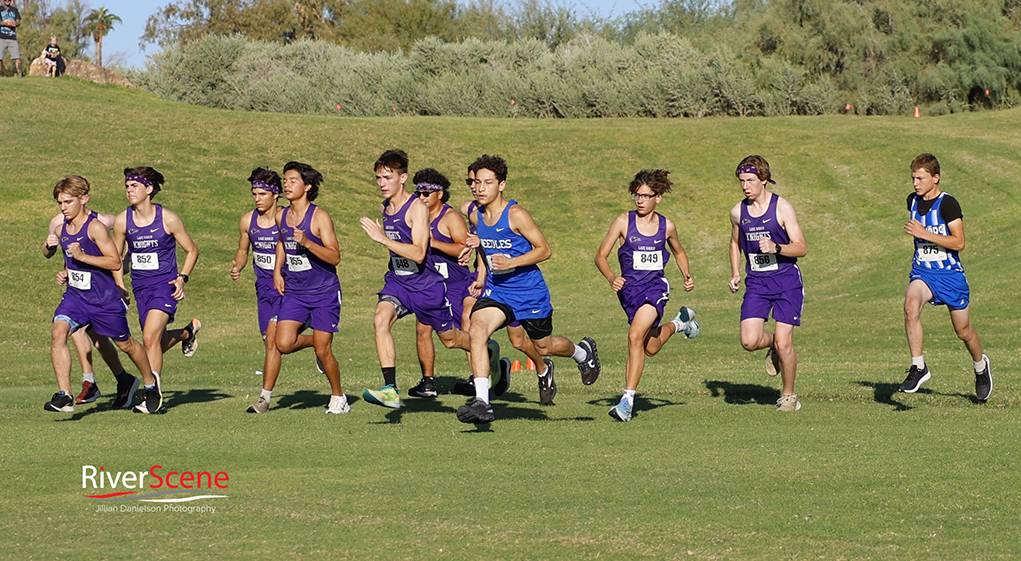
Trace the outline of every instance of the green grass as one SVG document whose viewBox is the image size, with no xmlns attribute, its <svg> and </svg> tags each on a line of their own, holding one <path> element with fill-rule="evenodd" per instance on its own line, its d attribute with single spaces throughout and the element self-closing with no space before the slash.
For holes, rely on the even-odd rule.
<svg viewBox="0 0 1021 561">
<path fill-rule="evenodd" d="M 5 259 L 0 271 L 0 424 L 4 427 L 0 457 L 0 558 L 277 558 L 317 554 L 354 559 L 814 558 L 985 559 L 1016 557 L 1019 496 L 1018 400 L 1019 286 L 1014 254 L 1021 167 L 1021 110 L 922 119 L 827 117 L 755 119 L 537 121 L 430 118 L 356 119 L 225 112 L 171 104 L 141 93 L 65 80 L 4 80 L 5 103 L 13 115 L 0 126 L 6 155 L 0 162 L 0 243 Z M 340 275 L 346 299 L 334 348 L 347 394 L 381 384 L 370 321 L 386 254 L 363 234 L 356 219 L 379 212 L 371 162 L 391 146 L 409 151 L 413 168 L 436 167 L 454 180 L 453 202 L 469 197 L 459 178 L 473 158 L 484 152 L 505 155 L 511 168 L 507 194 L 532 211 L 555 251 L 543 268 L 554 296 L 556 331 L 575 340 L 590 334 L 599 341 L 604 373 L 595 386 L 583 387 L 570 360 L 559 360 L 557 406 L 540 408 L 532 373 L 516 375 L 506 399 L 494 402 L 498 422 L 480 431 L 455 421 L 460 396 L 405 401 L 405 410 L 389 412 L 355 399 L 349 416 L 323 415 L 328 389 L 308 352 L 286 357 L 270 414 L 255 416 L 242 413 L 258 394 L 261 359 L 250 268 L 240 284 L 229 281 L 238 216 L 251 207 L 245 178 L 254 166 L 309 161 L 327 177 L 318 202 L 334 216 L 343 254 Z M 164 370 L 170 409 L 156 418 L 109 410 L 107 397 L 66 417 L 41 411 L 55 387 L 48 357 L 49 322 L 62 290 L 51 280 L 58 264 L 39 257 L 45 223 L 55 214 L 51 185 L 66 173 L 82 173 L 94 183 L 92 208 L 113 213 L 125 207 L 121 169 L 152 164 L 169 178 L 157 200 L 179 213 L 203 252 L 178 317 L 203 319 L 200 350 L 192 360 L 171 349 Z M 785 416 L 772 410 L 780 387 L 762 372 L 762 353 L 745 353 L 738 343 L 739 296 L 728 291 L 728 210 L 741 196 L 732 169 L 751 152 L 769 158 L 781 193 L 794 203 L 811 250 L 802 265 L 807 289 L 805 324 L 796 331 L 802 411 Z M 678 338 L 647 364 L 633 423 L 613 423 L 606 413 L 622 387 L 627 322 L 591 258 L 612 218 L 631 207 L 625 186 L 637 170 L 669 167 L 676 185 L 659 209 L 678 223 L 697 285 L 693 294 L 676 293 L 670 309 L 682 302 L 698 310 L 702 333 L 694 342 Z M 910 159 L 924 150 L 940 157 L 945 187 L 963 206 L 969 243 L 963 257 L 973 293 L 972 316 L 992 362 L 997 386 L 987 406 L 974 404 L 970 360 L 943 310 L 925 310 L 926 352 L 934 377 L 918 395 L 894 394 L 908 364 L 901 309 L 912 247 L 903 230 Z M 205 501 L 215 513 L 101 513 L 81 495 L 82 465 L 137 472 L 155 464 L 179 470 L 229 472 L 229 499 Z M 398 380 L 405 389 L 418 380 L 412 323 L 398 322 Z M 437 347 L 437 371 L 444 388 L 465 375 L 464 355 Z M 98 364 L 99 387 L 112 392 L 112 377 Z"/>
</svg>

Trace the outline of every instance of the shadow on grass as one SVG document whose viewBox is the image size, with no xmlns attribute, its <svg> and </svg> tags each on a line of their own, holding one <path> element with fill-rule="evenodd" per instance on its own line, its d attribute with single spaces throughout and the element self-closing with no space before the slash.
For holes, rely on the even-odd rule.
<svg viewBox="0 0 1021 561">
<path fill-rule="evenodd" d="M 777 388 L 753 384 L 738 384 L 722 381 L 711 381 L 707 380 L 703 382 L 705 386 L 711 393 L 712 397 L 723 397 L 726 403 L 737 405 L 745 405 L 753 403 L 760 405 L 775 405 L 777 400 L 781 397 L 781 393 Z"/>
<path fill-rule="evenodd" d="M 660 398 L 650 398 L 636 394 L 632 410 L 633 416 L 662 407 L 687 405 L 685 402 L 676 402 Z M 619 398 L 615 397 L 613 398 L 600 398 L 589 401 L 589 405 L 601 405 L 608 408 L 607 411 L 619 403 Z"/>
<path fill-rule="evenodd" d="M 883 383 L 864 381 L 855 382 L 862 387 L 871 387 L 874 391 L 874 400 L 878 403 L 894 406 L 896 411 L 905 411 L 914 408 L 894 399 L 894 395 L 898 393 L 900 383 Z M 921 388 L 915 393 L 920 395 L 951 397 L 964 399 L 974 404 L 979 405 L 983 404 L 974 394 L 963 394 L 958 392 L 950 393 L 937 392 L 927 388 Z"/>
<path fill-rule="evenodd" d="M 160 414 L 167 412 L 171 409 L 184 404 L 197 403 L 205 403 L 233 397 L 233 396 L 223 393 L 216 389 L 207 388 L 205 389 L 192 389 L 185 391 L 164 391 L 164 404 Z"/>
<path fill-rule="evenodd" d="M 274 408 L 286 408 L 300 410 L 314 408 L 321 408 L 325 409 L 328 404 L 330 399 L 330 395 L 311 390 L 303 390 L 281 396 L 277 401 L 277 406 Z M 349 405 L 358 400 L 349 395 L 347 396 Z"/>
</svg>

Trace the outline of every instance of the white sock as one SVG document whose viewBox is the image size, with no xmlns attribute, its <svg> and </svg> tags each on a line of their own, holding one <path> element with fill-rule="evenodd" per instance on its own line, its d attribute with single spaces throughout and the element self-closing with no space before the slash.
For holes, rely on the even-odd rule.
<svg viewBox="0 0 1021 561">
<path fill-rule="evenodd" d="M 924 355 L 922 356 L 912 357 L 911 361 L 913 366 L 916 366 L 920 370 L 924 369 L 925 367 Z"/>
<path fill-rule="evenodd" d="M 625 389 L 623 393 L 623 398 L 627 401 L 629 405 L 633 406 L 636 394 L 636 390 L 629 390 Z"/>
<path fill-rule="evenodd" d="M 541 377 L 545 376 L 548 374 L 549 368 L 545 361 L 545 359 L 542 363 L 542 367 L 545 369 L 540 373 L 538 370 L 538 364 L 536 370 L 538 376 Z"/>
<path fill-rule="evenodd" d="M 681 321 L 675 319 L 670 321 L 670 323 L 674 325 L 675 329 L 675 333 L 682 333 L 685 328 L 685 322 L 681 322 Z"/>
<path fill-rule="evenodd" d="M 985 369 L 986 365 L 986 361 L 984 356 L 982 360 L 978 362 L 974 362 L 974 367 L 975 371 L 977 374 L 981 374 Z"/>
<path fill-rule="evenodd" d="M 489 395 L 490 379 L 487 377 L 474 377 L 474 383 L 475 393 L 477 398 L 489 403 Z"/>
<path fill-rule="evenodd" d="M 89 372 L 87 373 L 83 373 L 83 380 L 90 383 L 95 384 L 95 376 L 94 372 Z"/>
<path fill-rule="evenodd" d="M 584 362 L 588 358 L 588 354 L 585 349 L 576 344 L 575 345 L 575 349 L 572 358 L 578 363 Z"/>
<path fill-rule="evenodd" d="M 261 390 L 260 397 L 268 401 L 271 399 L 272 395 L 272 390 L 268 390 L 265 389 Z"/>
</svg>

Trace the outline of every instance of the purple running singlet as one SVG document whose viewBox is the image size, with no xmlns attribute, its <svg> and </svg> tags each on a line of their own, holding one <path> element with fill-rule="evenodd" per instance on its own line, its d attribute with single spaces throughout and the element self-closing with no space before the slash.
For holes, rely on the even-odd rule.
<svg viewBox="0 0 1021 561">
<path fill-rule="evenodd" d="M 429 251 L 433 258 L 434 267 L 444 278 L 446 289 L 447 299 L 450 305 L 455 328 L 462 328 L 463 299 L 468 292 L 468 287 L 474 279 L 468 267 L 460 265 L 456 256 L 451 256 L 431 247 Z M 444 204 L 438 217 L 431 222 L 430 226 L 433 238 L 445 243 L 453 243 L 453 239 L 441 233 L 439 223 L 448 212 L 453 212 L 463 219 L 459 214 L 448 205 Z"/>
<path fill-rule="evenodd" d="M 454 328 L 454 320 L 443 276 L 437 271 L 433 255 L 428 251 L 422 264 L 400 256 L 390 250 L 390 259 L 383 289 L 378 293 L 380 297 L 388 296 L 396 299 L 422 323 L 431 326 L 436 332 L 443 332 Z M 383 224 L 385 235 L 392 240 L 408 244 L 412 243 L 412 231 L 406 220 L 407 211 L 417 198 L 412 196 L 399 210 L 392 215 L 385 213 L 390 200 L 384 201 Z"/>
<path fill-rule="evenodd" d="M 151 224 L 139 227 L 134 220 L 134 209 L 128 206 L 126 216 L 126 239 L 131 269 L 130 273 L 133 292 L 141 326 L 144 327 L 149 310 L 159 310 L 171 316 L 169 322 L 173 322 L 177 307 L 177 301 L 172 297 L 175 287 L 171 284 L 178 276 L 176 253 L 176 239 L 165 230 L 163 219 L 163 206 L 154 203 L 155 217 Z"/>
<path fill-rule="evenodd" d="M 759 253 L 759 239 L 767 238 L 778 244 L 789 244 L 790 240 L 786 230 L 779 224 L 776 214 L 776 209 L 780 196 L 770 192 L 770 201 L 766 212 L 760 217 L 751 217 L 748 210 L 752 202 L 746 199 L 742 203 L 739 228 L 741 247 L 746 256 L 746 290 L 741 310 L 741 320 L 753 318 L 768 319 L 771 310 L 775 321 L 797 326 L 800 322 L 804 300 L 804 289 L 800 270 L 796 264 L 797 258 L 780 255 Z"/>
<path fill-rule="evenodd" d="M 287 262 L 281 267 L 286 269 L 284 294 L 279 310 L 278 321 L 296 321 L 303 324 L 310 319 L 312 328 L 318 331 L 337 332 L 339 323 L 342 298 L 340 283 L 336 273 L 336 267 L 323 261 L 294 241 L 294 229 L 301 229 L 304 233 L 305 237 L 317 244 L 322 245 L 322 239 L 312 234 L 312 219 L 317 206 L 310 203 L 299 225 L 294 227 L 288 226 L 287 220 L 292 208 L 288 207 L 284 209 L 281 219 L 280 232 Z"/>
<path fill-rule="evenodd" d="M 629 324 L 633 321 L 635 314 L 640 307 L 646 304 L 652 305 L 657 310 L 657 317 L 652 327 L 658 326 L 669 298 L 670 286 L 664 272 L 670 256 L 666 241 L 666 230 L 667 220 L 660 213 L 655 213 L 659 223 L 656 234 L 646 236 L 638 230 L 636 222 L 637 212 L 631 210 L 628 214 L 628 224 L 625 239 L 618 250 L 618 259 L 621 269 L 621 275 L 626 281 L 617 296 L 627 316 Z"/>
<path fill-rule="evenodd" d="M 255 284 L 260 332 L 265 333 L 270 321 L 276 321 L 282 297 L 274 287 L 273 274 L 276 262 L 276 247 L 280 239 L 279 228 L 274 222 L 271 227 L 263 228 L 258 225 L 259 210 L 253 210 L 252 217 L 248 233 L 253 254 L 253 267 L 256 279 Z M 286 279 L 286 267 L 283 271 Z"/>
</svg>

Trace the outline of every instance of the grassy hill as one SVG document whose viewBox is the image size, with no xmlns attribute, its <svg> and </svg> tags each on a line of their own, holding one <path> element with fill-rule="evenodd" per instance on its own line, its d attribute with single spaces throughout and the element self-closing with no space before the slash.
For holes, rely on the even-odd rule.
<svg viewBox="0 0 1021 561">
<path fill-rule="evenodd" d="M 228 112 L 171 104 L 142 93 L 66 80 L 4 80 L 4 100 L 11 116 L 0 124 L 6 155 L 0 162 L 0 240 L 5 262 L 0 271 L 0 420 L 6 429 L 0 464 L 9 482 L 1 494 L 0 557 L 216 557 L 275 558 L 322 552 L 336 558 L 555 558 L 1006 557 L 1021 553 L 1010 533 L 1017 523 L 1018 417 L 1019 285 L 1014 256 L 1021 163 L 1021 110 L 917 119 L 837 116 L 757 119 L 542 121 L 435 118 L 358 119 Z M 382 150 L 398 147 L 410 153 L 412 170 L 434 166 L 453 180 L 452 203 L 468 200 L 463 171 L 482 152 L 503 155 L 511 167 L 506 194 L 531 211 L 553 247 L 553 258 L 542 266 L 553 293 L 556 332 L 575 340 L 590 334 L 598 340 L 605 370 L 596 386 L 582 387 L 569 360 L 559 360 L 557 406 L 540 409 L 532 372 L 517 374 L 490 430 L 476 431 L 454 419 L 459 396 L 407 401 L 404 410 L 388 413 L 356 398 L 351 415 L 327 419 L 321 412 L 328 387 L 312 366 L 311 352 L 286 357 L 271 413 L 256 417 L 242 413 L 259 392 L 261 359 L 250 266 L 239 284 L 228 279 L 240 215 L 251 207 L 247 175 L 256 165 L 280 169 L 289 159 L 309 162 L 326 176 L 318 203 L 332 213 L 342 247 L 343 323 L 334 346 L 346 392 L 353 397 L 381 382 L 372 340 L 371 316 L 385 267 L 385 251 L 365 236 L 356 220 L 379 213 L 372 163 Z M 83 174 L 93 182 L 92 208 L 110 214 L 123 209 L 122 168 L 150 164 L 169 179 L 156 200 L 179 213 L 203 253 L 177 317 L 203 319 L 201 347 L 193 360 L 170 350 L 164 372 L 170 407 L 166 415 L 150 418 L 109 410 L 106 397 L 67 420 L 41 411 L 54 386 L 49 359 L 49 324 L 62 290 L 52 280 L 58 265 L 39 256 L 46 223 L 57 211 L 51 186 L 66 173 Z M 803 326 L 796 331 L 802 412 L 782 416 L 772 410 L 780 386 L 761 372 L 762 353 L 746 354 L 738 343 L 739 296 L 728 292 L 728 210 L 742 196 L 732 171 L 741 158 L 757 152 L 770 160 L 778 191 L 796 207 L 810 250 L 802 262 L 807 294 Z M 615 297 L 590 261 L 612 218 L 632 206 L 625 187 L 637 170 L 670 168 L 676 185 L 659 210 L 677 222 L 697 282 L 694 293 L 675 292 L 669 311 L 682 302 L 697 310 L 703 333 L 695 341 L 676 340 L 646 366 L 634 423 L 614 424 L 605 413 L 622 387 L 627 325 Z M 987 406 L 974 404 L 970 360 L 943 310 L 925 310 L 926 354 L 934 377 L 918 395 L 894 394 L 909 363 L 901 316 L 912 242 L 903 231 L 911 159 L 923 151 L 939 156 L 944 186 L 962 205 L 969 244 L 962 256 L 972 289 L 972 317 L 993 364 L 996 387 Z M 135 472 L 156 464 L 188 470 L 227 470 L 232 494 L 211 514 L 98 513 L 79 491 L 82 464 Z M 398 323 L 398 380 L 405 389 L 419 379 L 411 321 Z M 445 387 L 466 374 L 463 356 L 438 348 L 437 371 Z M 97 364 L 99 386 L 112 393 L 113 382 L 104 364 Z M 522 358 L 499 336 L 509 357 Z"/>
</svg>

